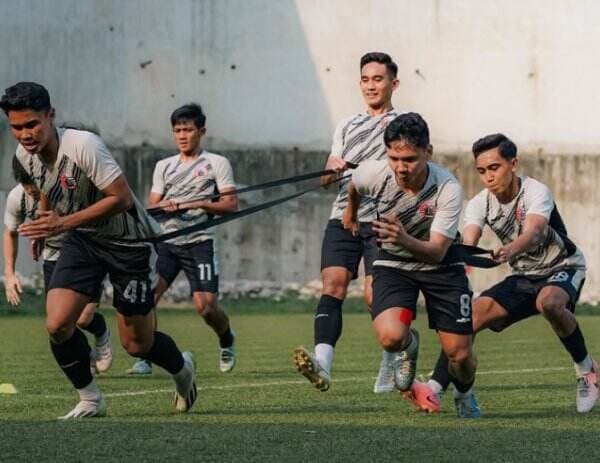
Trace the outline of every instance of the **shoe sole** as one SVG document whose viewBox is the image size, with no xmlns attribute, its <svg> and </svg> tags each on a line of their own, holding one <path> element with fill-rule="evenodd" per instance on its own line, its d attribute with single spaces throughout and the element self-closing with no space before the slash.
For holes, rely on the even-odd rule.
<svg viewBox="0 0 600 463">
<path fill-rule="evenodd" d="M 331 385 L 318 375 L 314 364 L 309 355 L 304 348 L 301 347 L 294 350 L 294 362 L 297 370 L 313 384 L 316 388 L 322 392 L 326 392 Z"/>
<path fill-rule="evenodd" d="M 401 393 L 403 398 L 408 401 L 420 411 L 430 414 L 435 413 L 440 413 L 440 407 L 431 406 L 419 403 L 414 394 L 410 389 Z"/>
</svg>

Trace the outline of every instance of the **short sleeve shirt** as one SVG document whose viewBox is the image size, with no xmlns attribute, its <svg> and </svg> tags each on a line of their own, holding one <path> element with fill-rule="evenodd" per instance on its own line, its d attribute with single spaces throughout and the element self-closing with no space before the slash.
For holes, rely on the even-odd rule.
<svg viewBox="0 0 600 463">
<path fill-rule="evenodd" d="M 172 200 L 178 202 L 183 202 L 187 200 L 195 200 L 218 193 L 226 189 L 236 188 L 231 163 L 224 156 L 204 151 L 193 162 L 182 163 L 179 154 L 169 157 L 158 162 L 155 167 L 153 178 L 152 192 L 161 195 L 163 200 Z M 164 234 L 186 227 L 202 223 L 210 219 L 211 215 L 204 210 L 200 208 L 173 215 L 158 216 L 157 219 Z M 166 241 L 172 244 L 185 245 L 207 240 L 213 238 L 213 232 L 208 230 L 195 232 Z"/>
</svg>

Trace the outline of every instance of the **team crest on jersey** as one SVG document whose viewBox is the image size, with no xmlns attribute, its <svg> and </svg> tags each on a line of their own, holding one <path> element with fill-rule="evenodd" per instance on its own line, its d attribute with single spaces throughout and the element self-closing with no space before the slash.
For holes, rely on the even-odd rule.
<svg viewBox="0 0 600 463">
<path fill-rule="evenodd" d="M 516 221 L 520 223 L 523 223 L 525 219 L 526 215 L 526 211 L 525 211 L 524 207 L 517 207 L 515 214 Z"/>
<path fill-rule="evenodd" d="M 59 178 L 60 183 L 63 189 L 67 189 L 72 190 L 76 188 L 77 186 L 77 182 L 75 178 L 74 177 L 70 177 L 64 174 L 61 174 Z"/>
<path fill-rule="evenodd" d="M 418 211 L 420 216 L 426 218 L 433 218 L 435 215 L 436 211 L 436 207 L 433 205 L 427 202 L 423 202 L 419 207 Z"/>
<path fill-rule="evenodd" d="M 203 166 L 198 166 L 195 170 L 195 172 L 194 172 L 197 177 L 202 177 L 207 175 L 208 173 L 208 168 Z"/>
</svg>

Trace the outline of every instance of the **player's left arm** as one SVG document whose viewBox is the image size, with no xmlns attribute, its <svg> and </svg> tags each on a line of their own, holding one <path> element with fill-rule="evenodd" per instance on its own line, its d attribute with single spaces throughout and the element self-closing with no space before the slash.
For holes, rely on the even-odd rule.
<svg viewBox="0 0 600 463">
<path fill-rule="evenodd" d="M 538 214 L 531 213 L 526 215 L 523 227 L 523 232 L 513 241 L 495 250 L 493 254 L 494 259 L 500 262 L 505 262 L 509 261 L 520 254 L 531 251 L 538 247 L 543 240 L 545 236 L 548 224 L 547 218 Z"/>
<path fill-rule="evenodd" d="M 71 214 L 61 216 L 60 214 L 53 210 L 39 211 L 37 219 L 20 226 L 18 230 L 20 234 L 35 240 L 57 235 L 69 230 L 72 230 L 82 226 L 117 214 L 129 210 L 134 204 L 134 199 L 125 177 L 121 174 L 114 181 L 104 188 L 100 190 L 104 195 L 102 199 L 86 208 Z"/>
</svg>

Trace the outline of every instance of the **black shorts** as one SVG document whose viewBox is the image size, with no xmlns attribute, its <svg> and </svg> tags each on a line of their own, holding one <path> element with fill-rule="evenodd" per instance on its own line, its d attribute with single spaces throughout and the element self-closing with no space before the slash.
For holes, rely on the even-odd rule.
<svg viewBox="0 0 600 463">
<path fill-rule="evenodd" d="M 410 271 L 377 265 L 374 269 L 372 318 L 374 319 L 385 310 L 395 307 L 409 309 L 416 315 L 416 306 L 419 292 L 423 292 L 429 321 L 429 328 L 439 331 L 466 335 L 472 333 L 471 301 L 472 293 L 468 279 L 463 266 L 455 265 L 432 271 Z"/>
<path fill-rule="evenodd" d="M 506 318 L 497 321 L 494 325 L 490 326 L 492 330 L 498 332 L 517 322 L 539 313 L 536 307 L 536 299 L 542 288 L 549 286 L 557 286 L 566 291 L 569 296 L 569 302 L 568 309 L 573 312 L 580 295 L 585 279 L 585 271 L 567 268 L 558 271 L 549 276 L 522 276 L 516 275 L 510 276 L 499 283 L 481 293 L 479 297 L 488 297 L 492 299 L 505 309 L 508 314 Z"/>
<path fill-rule="evenodd" d="M 352 273 L 352 278 L 356 279 L 358 275 L 358 270 L 361 257 L 364 258 L 364 263 L 365 275 L 371 275 L 373 272 L 373 263 L 377 256 L 378 250 L 375 233 L 372 231 L 371 222 L 361 222 L 359 225 L 359 232 L 357 237 L 353 236 L 350 230 L 345 230 L 340 220 L 334 219 L 330 219 L 326 227 L 322 244 L 321 265 L 321 270 L 328 267 L 344 267 Z"/>
<path fill-rule="evenodd" d="M 208 240 L 187 245 L 178 245 L 167 243 L 159 243 L 156 247 L 158 255 L 157 268 L 158 274 L 170 285 L 177 276 L 181 269 L 183 270 L 189 282 L 191 292 L 199 292 L 218 293 L 219 284 L 218 265 L 214 251 L 214 247 L 213 240 Z"/>
<path fill-rule="evenodd" d="M 56 264 L 57 261 L 53 260 L 43 260 L 43 269 L 44 285 L 45 293 L 47 294 L 52 276 L 53 275 Z M 103 286 L 101 284 L 96 294 L 91 300 L 90 302 L 95 303 L 99 303 L 102 295 L 103 290 Z"/>
<path fill-rule="evenodd" d="M 60 288 L 70 289 L 94 298 L 102 284 L 104 277 L 108 274 L 113 287 L 113 305 L 121 315 L 129 316 L 149 314 L 154 305 L 154 290 L 157 279 L 153 266 L 156 255 L 152 246 L 126 246 L 92 238 L 82 232 L 72 231 L 66 234 L 62 245 L 61 252 L 47 289 Z"/>
</svg>

